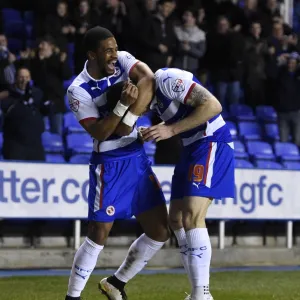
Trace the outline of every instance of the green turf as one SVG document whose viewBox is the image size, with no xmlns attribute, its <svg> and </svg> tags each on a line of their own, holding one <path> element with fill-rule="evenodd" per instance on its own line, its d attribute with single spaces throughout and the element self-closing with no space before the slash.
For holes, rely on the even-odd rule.
<svg viewBox="0 0 300 300">
<path fill-rule="evenodd" d="M 211 292 L 215 300 L 300 300 L 300 272 L 225 272 L 211 274 Z M 64 300 L 64 296 L 67 288 L 68 278 L 64 277 L 16 277 L 14 278 L 4 278 L 0 279 L 0 300 Z M 127 291 L 130 300 L 183 300 L 185 297 L 185 292 L 189 290 L 188 281 L 184 275 L 139 275 L 128 284 Z M 102 277 L 92 276 L 89 281 L 85 290 L 82 296 L 84 300 L 97 300 L 106 299 L 96 290 L 97 282 Z"/>
</svg>

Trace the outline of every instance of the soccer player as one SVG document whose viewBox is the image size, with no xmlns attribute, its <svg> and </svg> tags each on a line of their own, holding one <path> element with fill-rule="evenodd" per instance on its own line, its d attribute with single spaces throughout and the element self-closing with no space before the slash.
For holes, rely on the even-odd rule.
<svg viewBox="0 0 300 300">
<path fill-rule="evenodd" d="M 184 148 L 181 159 L 175 167 L 172 184 L 169 218 L 170 225 L 174 232 L 179 244 L 181 257 L 192 286 L 192 294 L 185 300 L 213 300 L 209 290 L 209 273 L 212 250 L 209 235 L 206 227 L 205 220 L 208 208 L 214 198 L 234 197 L 234 155 L 232 138 L 229 130 L 221 115 L 222 108 L 218 100 L 207 90 L 201 84 L 191 73 L 179 69 L 166 68 L 158 70 L 155 74 L 156 82 L 156 96 L 150 107 L 156 111 L 164 123 L 142 130 L 143 140 L 148 141 L 154 140 L 157 142 L 180 134 Z"/>
<path fill-rule="evenodd" d="M 137 136 L 137 130 L 132 128 L 144 108 L 152 100 L 155 83 L 154 75 L 144 63 L 138 61 L 127 52 L 118 51 L 117 43 L 111 32 L 101 27 L 95 27 L 87 31 L 84 40 L 84 45 L 88 58 L 83 70 L 76 78 L 69 88 L 68 93 L 69 104 L 77 119 L 83 127 L 94 138 L 94 145 L 89 168 L 90 183 L 88 199 L 89 208 L 88 217 L 89 223 L 87 237 L 75 255 L 69 282 L 66 300 L 78 300 L 86 284 L 89 277 L 96 265 L 98 257 L 113 225 L 114 220 L 129 218 L 135 215 L 145 231 L 131 246 L 122 267 L 114 275 L 101 281 L 99 287 L 108 298 L 114 300 L 127 299 L 124 289 L 125 284 L 140 271 L 160 248 L 169 237 L 167 209 L 162 191 L 152 170 L 151 165 Z M 107 101 L 107 93 L 110 87 L 123 80 L 127 81 L 118 102 L 112 112 Z M 129 77 L 136 85 L 129 82 Z"/>
<path fill-rule="evenodd" d="M 150 106 L 160 117 L 164 122 L 146 129 L 144 128 L 139 129 L 145 141 L 155 140 L 156 142 L 180 134 L 184 148 L 181 159 L 176 165 L 172 181 L 171 201 L 169 215 L 169 222 L 178 240 L 182 262 L 188 274 L 192 287 L 192 294 L 185 300 L 213 300 L 209 290 L 209 274 L 212 249 L 205 221 L 208 208 L 214 198 L 234 197 L 234 155 L 232 139 L 228 127 L 220 114 L 222 109 L 218 100 L 202 86 L 192 73 L 172 68 L 158 69 L 155 75 L 156 80 L 155 97 Z"/>
</svg>

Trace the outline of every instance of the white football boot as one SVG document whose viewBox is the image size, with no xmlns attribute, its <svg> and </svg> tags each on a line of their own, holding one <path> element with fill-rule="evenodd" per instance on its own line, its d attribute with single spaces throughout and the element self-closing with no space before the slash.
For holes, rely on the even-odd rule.
<svg viewBox="0 0 300 300">
<path fill-rule="evenodd" d="M 98 287 L 102 294 L 106 296 L 108 300 L 127 300 L 127 296 L 124 290 L 121 291 L 108 282 L 106 277 L 99 282 Z"/>
</svg>

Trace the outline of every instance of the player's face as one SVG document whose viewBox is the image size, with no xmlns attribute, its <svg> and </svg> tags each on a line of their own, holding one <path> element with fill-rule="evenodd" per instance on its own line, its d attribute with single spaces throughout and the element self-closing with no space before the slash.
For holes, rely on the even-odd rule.
<svg viewBox="0 0 300 300">
<path fill-rule="evenodd" d="M 105 74 L 109 76 L 114 74 L 115 72 L 115 65 L 117 61 L 118 57 L 118 48 L 116 40 L 112 37 L 105 40 L 101 42 L 96 54 L 98 66 L 101 73 Z"/>
</svg>

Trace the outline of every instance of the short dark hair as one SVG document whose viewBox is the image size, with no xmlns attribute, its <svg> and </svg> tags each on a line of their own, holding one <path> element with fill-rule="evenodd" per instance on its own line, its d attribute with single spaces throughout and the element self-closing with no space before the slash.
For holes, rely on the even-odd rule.
<svg viewBox="0 0 300 300">
<path fill-rule="evenodd" d="M 174 0 L 159 0 L 157 3 L 157 5 L 162 5 L 166 3 L 170 3 L 170 2 L 174 3 Z"/>
<path fill-rule="evenodd" d="M 86 32 L 83 40 L 83 44 L 85 51 L 86 52 L 91 51 L 95 51 L 98 47 L 100 42 L 109 38 L 114 37 L 114 35 L 107 29 L 103 27 L 97 26 L 90 29 Z"/>
</svg>

